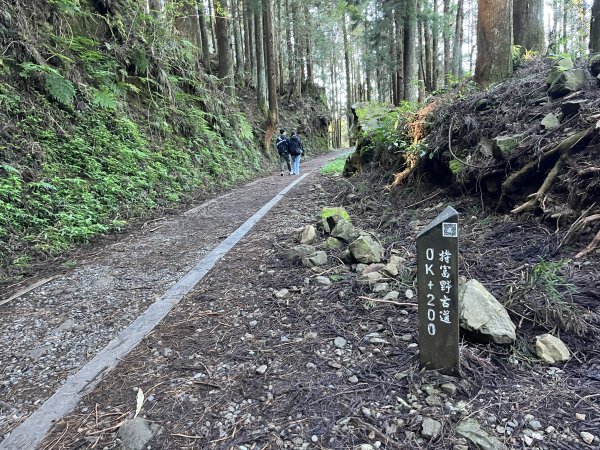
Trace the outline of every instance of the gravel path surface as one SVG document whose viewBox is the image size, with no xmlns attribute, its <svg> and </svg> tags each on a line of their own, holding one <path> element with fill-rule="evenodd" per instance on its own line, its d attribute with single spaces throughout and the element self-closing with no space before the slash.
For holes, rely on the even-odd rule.
<svg viewBox="0 0 600 450">
<path fill-rule="evenodd" d="M 80 368 L 212 249 L 291 181 L 293 177 L 273 175 L 244 185 L 177 216 L 155 221 L 86 259 L 79 261 L 77 267 L 23 296 L 0 307 L 0 441 L 43 403 L 72 374 Z M 314 170 L 330 159 L 330 155 L 310 160 L 302 166 L 304 171 Z"/>
</svg>

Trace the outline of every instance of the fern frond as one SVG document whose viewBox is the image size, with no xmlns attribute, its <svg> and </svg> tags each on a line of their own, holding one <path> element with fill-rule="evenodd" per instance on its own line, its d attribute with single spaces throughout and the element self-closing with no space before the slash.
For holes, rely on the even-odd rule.
<svg viewBox="0 0 600 450">
<path fill-rule="evenodd" d="M 47 73 L 45 79 L 45 87 L 48 93 L 53 99 L 66 106 L 72 105 L 75 95 L 75 89 L 72 83 L 54 70 Z"/>
<path fill-rule="evenodd" d="M 111 91 L 106 88 L 100 90 L 93 88 L 90 93 L 90 101 L 92 104 L 104 109 L 115 110 L 117 106 L 117 100 L 115 96 Z"/>
</svg>

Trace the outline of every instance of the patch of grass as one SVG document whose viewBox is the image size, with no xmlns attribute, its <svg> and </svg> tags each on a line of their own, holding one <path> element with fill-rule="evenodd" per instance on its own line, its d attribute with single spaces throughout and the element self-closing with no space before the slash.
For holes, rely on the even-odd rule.
<svg viewBox="0 0 600 450">
<path fill-rule="evenodd" d="M 335 175 L 342 174 L 344 169 L 345 164 L 347 157 L 343 156 L 334 159 L 325 165 L 319 170 L 322 175 Z"/>
</svg>

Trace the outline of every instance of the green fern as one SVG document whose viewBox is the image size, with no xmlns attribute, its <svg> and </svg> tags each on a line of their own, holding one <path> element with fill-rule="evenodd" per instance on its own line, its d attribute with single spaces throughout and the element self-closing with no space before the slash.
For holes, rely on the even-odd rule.
<svg viewBox="0 0 600 450">
<path fill-rule="evenodd" d="M 72 83 L 56 71 L 47 72 L 45 79 L 45 87 L 47 92 L 53 99 L 66 106 L 72 105 L 75 95 L 75 89 Z"/>
<path fill-rule="evenodd" d="M 117 100 L 115 96 L 111 91 L 106 88 L 100 90 L 92 88 L 90 95 L 90 102 L 94 105 L 104 109 L 111 110 L 115 110 L 117 106 Z"/>
<path fill-rule="evenodd" d="M 45 65 L 40 65 L 29 62 L 25 62 L 20 65 L 22 70 L 19 75 L 25 78 L 29 78 L 32 73 L 41 73 L 44 75 L 45 89 L 51 98 L 66 106 L 72 105 L 75 95 L 75 89 L 71 81 L 64 78 L 55 68 Z"/>
</svg>

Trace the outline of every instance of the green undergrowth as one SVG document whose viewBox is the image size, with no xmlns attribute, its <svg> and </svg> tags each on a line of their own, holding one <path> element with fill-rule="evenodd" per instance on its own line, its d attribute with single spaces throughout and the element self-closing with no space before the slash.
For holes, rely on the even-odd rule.
<svg viewBox="0 0 600 450">
<path fill-rule="evenodd" d="M 21 47 L 8 45 L 0 60 L 0 281 L 12 279 L 25 272 L 32 262 L 58 254 L 101 234 L 120 229 L 131 218 L 151 215 L 157 209 L 172 207 L 191 197 L 203 196 L 251 177 L 265 168 L 259 136 L 235 102 L 224 95 L 218 80 L 198 69 L 198 57 L 190 43 L 175 36 L 129 1 L 123 15 L 106 16 L 102 19 L 88 6 L 64 10 L 65 1 L 14 6 L 0 0 L 0 8 L 6 8 L 16 23 L 34 14 L 43 17 L 51 13 L 60 19 L 55 24 L 35 22 L 25 40 L 36 43 L 37 49 L 24 52 Z M 135 31 L 136 39 L 123 40 L 121 32 Z M 0 44 L 11 38 L 0 25 Z M 11 33 L 26 32 L 15 28 Z"/>
<path fill-rule="evenodd" d="M 329 162 L 320 169 L 320 173 L 323 175 L 340 175 L 342 174 L 347 156 L 340 156 Z"/>
</svg>

